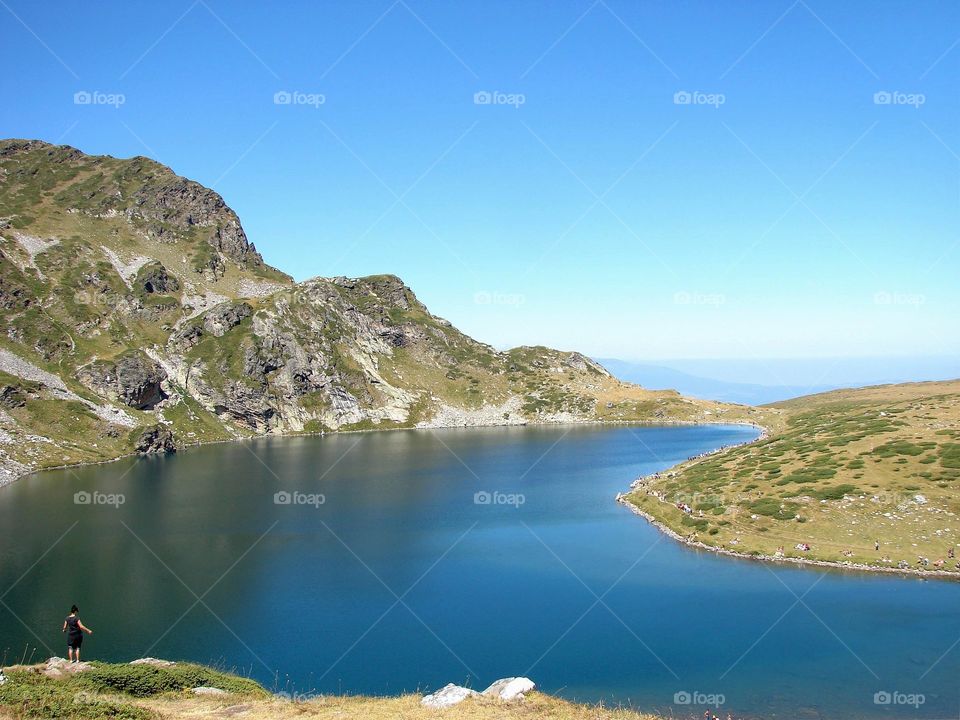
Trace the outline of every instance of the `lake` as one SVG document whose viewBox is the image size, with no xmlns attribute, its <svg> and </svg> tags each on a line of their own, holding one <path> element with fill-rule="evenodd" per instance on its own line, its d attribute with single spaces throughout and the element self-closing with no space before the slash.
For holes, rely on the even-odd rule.
<svg viewBox="0 0 960 720">
<path fill-rule="evenodd" d="M 84 642 L 85 658 L 122 661 L 146 655 L 221 664 L 248 673 L 276 691 L 389 694 L 434 689 L 450 681 L 481 689 L 500 676 L 528 675 L 545 691 L 584 701 L 604 700 L 682 717 L 702 715 L 706 704 L 718 704 L 721 717 L 956 718 L 960 712 L 960 583 L 759 564 L 696 551 L 677 544 L 613 500 L 632 480 L 698 453 L 754 438 L 757 430 L 741 426 L 551 426 L 411 431 L 268 439 L 192 448 L 173 456 L 142 458 L 36 475 L 0 490 L 0 652 L 10 664 L 35 647 L 34 659 L 65 652 L 60 626 L 72 602 L 95 633 Z"/>
</svg>

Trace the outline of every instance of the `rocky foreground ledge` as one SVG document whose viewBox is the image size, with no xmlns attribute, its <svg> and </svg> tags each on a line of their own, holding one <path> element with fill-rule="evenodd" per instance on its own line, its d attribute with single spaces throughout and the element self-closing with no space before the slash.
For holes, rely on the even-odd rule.
<svg viewBox="0 0 960 720">
<path fill-rule="evenodd" d="M 79 720 L 104 720 L 111 717 L 126 720 L 181 720 L 201 718 L 238 718 L 246 720 L 281 720 L 309 718 L 336 720 L 403 718 L 407 720 L 447 719 L 500 720 L 547 718 L 554 720 L 657 720 L 651 716 L 624 709 L 613 709 L 564 701 L 536 691 L 534 683 L 526 678 L 505 678 L 495 682 L 482 692 L 451 684 L 427 696 L 371 697 L 282 692 L 271 693 L 253 680 L 201 665 L 150 658 L 119 664 L 94 662 L 70 663 L 62 658 L 52 658 L 41 664 L 0 667 L 0 718 L 67 718 Z"/>
</svg>

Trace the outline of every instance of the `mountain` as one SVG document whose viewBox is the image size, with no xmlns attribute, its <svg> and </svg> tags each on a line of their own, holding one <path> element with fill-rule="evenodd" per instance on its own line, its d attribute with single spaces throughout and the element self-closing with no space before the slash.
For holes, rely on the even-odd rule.
<svg viewBox="0 0 960 720">
<path fill-rule="evenodd" d="M 687 396 L 753 405 L 762 405 L 808 394 L 835 389 L 834 385 L 773 385 L 733 382 L 690 374 L 672 367 L 605 358 L 597 360 L 618 378 L 650 388 L 672 388 Z"/>
<path fill-rule="evenodd" d="M 759 420 L 767 411 L 686 398 L 673 391 L 650 391 L 614 378 L 604 367 L 578 353 L 525 346 L 500 352 L 463 334 L 444 319 L 434 316 L 397 276 L 315 278 L 299 284 L 264 261 L 221 196 L 147 158 L 116 159 L 32 140 L 0 140 L 0 303 L 4 333 L 0 334 L 0 483 L 41 467 L 111 459 L 128 453 L 174 449 L 178 445 L 274 433 L 602 420 L 655 421 Z"/>
</svg>

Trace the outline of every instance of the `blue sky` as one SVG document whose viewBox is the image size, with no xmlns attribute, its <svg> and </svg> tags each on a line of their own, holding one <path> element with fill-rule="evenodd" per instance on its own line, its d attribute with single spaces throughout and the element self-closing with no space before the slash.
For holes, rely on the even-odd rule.
<svg viewBox="0 0 960 720">
<path fill-rule="evenodd" d="M 299 279 L 320 275 L 398 273 L 435 312 L 496 347 L 538 343 L 629 359 L 942 355 L 960 354 L 960 5 L 954 2 L 595 2 L 430 2 L 426 0 L 258 3 L 216 1 L 80 3 L 1 1 L 3 103 L 0 109 L 0 136 L 37 138 L 122 157 L 144 153 L 221 192 L 267 260 Z M 122 95 L 123 104 L 75 104 L 76 92 Z M 277 92 L 296 93 L 293 103 L 276 104 Z M 474 100 L 481 92 L 501 93 L 485 105 Z"/>
</svg>

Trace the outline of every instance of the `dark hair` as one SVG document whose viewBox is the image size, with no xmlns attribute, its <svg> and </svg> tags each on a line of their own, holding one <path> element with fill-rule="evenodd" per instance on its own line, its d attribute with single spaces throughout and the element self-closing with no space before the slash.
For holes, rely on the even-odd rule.
<svg viewBox="0 0 960 720">
<path fill-rule="evenodd" d="M 76 613 L 78 613 L 79 610 L 77 606 L 75 604 L 71 606 L 71 611 L 70 609 L 71 614 Z"/>
</svg>

